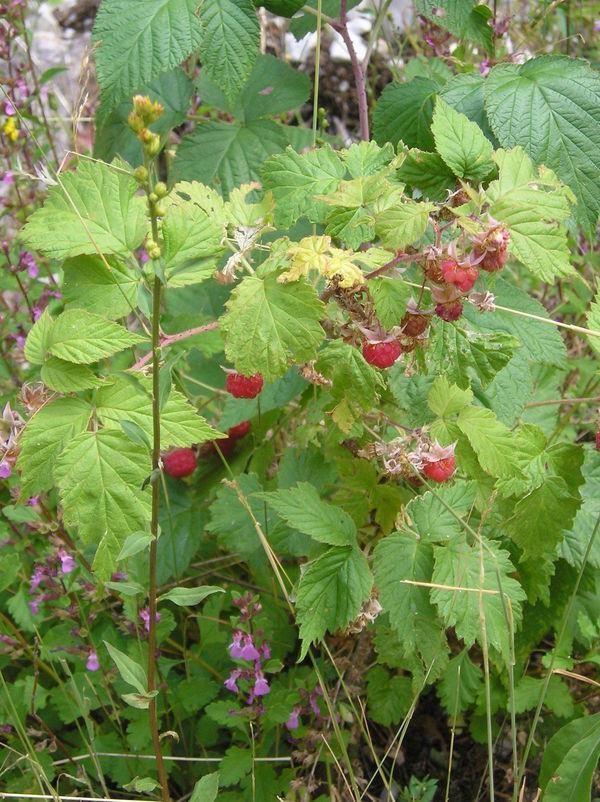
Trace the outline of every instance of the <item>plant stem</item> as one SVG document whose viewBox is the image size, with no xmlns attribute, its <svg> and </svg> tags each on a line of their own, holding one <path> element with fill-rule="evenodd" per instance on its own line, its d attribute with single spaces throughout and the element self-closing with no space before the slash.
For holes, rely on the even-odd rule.
<svg viewBox="0 0 600 802">
<path fill-rule="evenodd" d="M 147 676 L 149 693 L 156 691 L 156 623 L 157 601 L 157 551 L 160 496 L 160 483 L 159 479 L 161 446 L 160 407 L 160 313 L 162 284 L 159 276 L 155 274 L 153 286 L 152 327 L 152 419 L 153 427 L 152 472 L 151 534 L 153 538 L 150 545 L 149 564 L 149 623 Z M 163 759 L 158 724 L 156 697 L 149 700 L 148 713 L 157 770 L 163 802 L 170 802 L 167 776 Z M 159 239 L 157 218 L 155 206 L 148 196 L 148 205 L 150 213 L 153 241 L 157 243 Z"/>
<path fill-rule="evenodd" d="M 341 0 L 340 5 L 340 15 L 339 22 L 332 22 L 331 25 L 341 36 L 348 50 L 355 82 L 359 114 L 359 119 L 360 139 L 368 141 L 370 138 L 367 93 L 366 88 L 365 73 L 365 69 L 358 59 L 357 54 L 348 29 L 347 8 L 347 0 Z"/>
<path fill-rule="evenodd" d="M 205 332 L 218 328 L 218 320 L 204 325 L 189 329 L 170 335 L 166 335 L 159 340 L 159 348 L 167 347 L 173 344 Z M 139 370 L 149 362 L 153 357 L 153 350 L 152 350 L 136 362 L 129 370 Z"/>
</svg>

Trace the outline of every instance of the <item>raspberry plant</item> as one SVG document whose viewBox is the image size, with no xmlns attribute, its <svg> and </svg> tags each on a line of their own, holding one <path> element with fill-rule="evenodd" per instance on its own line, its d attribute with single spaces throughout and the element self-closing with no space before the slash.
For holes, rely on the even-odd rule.
<svg viewBox="0 0 600 802">
<path fill-rule="evenodd" d="M 348 3 L 273 1 L 265 7 L 299 25 L 328 24 L 348 45 L 357 96 L 359 140 L 345 147 L 314 125 L 312 132 L 277 117 L 307 100 L 308 78 L 258 50 L 260 21 L 250 0 L 170 0 L 103 0 L 95 25 L 99 87 L 95 158 L 83 153 L 54 175 L 46 196 L 20 228 L 17 246 L 37 255 L 59 279 L 62 296 L 31 316 L 23 351 L 26 375 L 17 408 L 4 411 L 3 478 L 8 479 L 6 517 L 13 531 L 26 524 L 31 542 L 8 539 L 2 567 L 2 600 L 3 714 L 25 754 L 31 753 L 32 721 L 65 728 L 65 763 L 84 750 L 83 774 L 67 778 L 107 797 L 113 791 L 206 801 L 326 799 L 337 783 L 348 797 L 434 799 L 436 780 L 411 778 L 399 793 L 388 753 L 399 750 L 420 699 L 435 698 L 454 733 L 460 725 L 487 748 L 486 794 L 495 799 L 495 741 L 508 733 L 512 796 L 515 802 L 539 784 L 544 802 L 587 802 L 600 743 L 598 715 L 585 715 L 584 699 L 567 683 L 598 661 L 598 421 L 571 419 L 577 404 L 594 401 L 600 318 L 593 278 L 575 244 L 591 236 L 599 212 L 599 75 L 581 60 L 549 55 L 493 66 L 487 78 L 468 68 L 473 46 L 493 55 L 497 21 L 486 4 L 416 2 L 433 47 L 458 36 L 463 70 L 453 76 L 446 61 L 418 62 L 410 80 L 386 86 L 369 119 L 366 76 L 348 32 Z M 40 756 L 26 773 L 10 768 L 11 790 L 56 792 L 57 763 Z M 215 113 L 182 138 L 174 156 L 169 144 L 189 105 L 192 83 Z M 526 772 L 542 740 L 547 747 L 532 779 Z M 368 769 L 356 769 L 359 744 L 369 748 Z M 201 752 L 217 764 L 212 772 L 194 758 Z M 373 742 L 375 729 L 391 733 L 384 744 Z"/>
</svg>

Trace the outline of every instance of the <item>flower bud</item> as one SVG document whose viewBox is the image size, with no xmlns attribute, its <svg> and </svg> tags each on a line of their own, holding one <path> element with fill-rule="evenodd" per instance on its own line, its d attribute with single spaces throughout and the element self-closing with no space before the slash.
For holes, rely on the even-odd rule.
<svg viewBox="0 0 600 802">
<path fill-rule="evenodd" d="M 164 182 L 158 182 L 155 186 L 153 191 L 159 200 L 163 198 L 168 194 L 168 188 Z"/>
<path fill-rule="evenodd" d="M 141 184 L 145 184 L 148 180 L 149 175 L 148 171 L 145 167 L 141 166 L 136 168 L 133 174 L 135 179 Z"/>
</svg>

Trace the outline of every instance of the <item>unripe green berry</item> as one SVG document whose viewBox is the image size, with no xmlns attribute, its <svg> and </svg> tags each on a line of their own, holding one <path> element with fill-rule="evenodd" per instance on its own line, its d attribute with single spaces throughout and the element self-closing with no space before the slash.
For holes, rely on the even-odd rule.
<svg viewBox="0 0 600 802">
<path fill-rule="evenodd" d="M 156 204 L 155 207 L 155 212 L 156 216 L 161 217 L 165 216 L 166 210 L 164 206 L 160 204 Z"/>
<path fill-rule="evenodd" d="M 148 180 L 149 174 L 148 176 L 148 171 L 145 167 L 141 166 L 136 168 L 133 174 L 135 179 L 141 184 L 145 184 Z"/>
<path fill-rule="evenodd" d="M 152 243 L 152 245 L 147 247 L 147 252 L 150 259 L 154 260 L 159 259 L 161 255 L 161 251 L 160 247 L 156 243 Z"/>
<path fill-rule="evenodd" d="M 168 193 L 168 188 L 164 182 L 158 182 L 155 186 L 153 191 L 156 196 L 160 199 L 165 198 Z"/>
<path fill-rule="evenodd" d="M 149 194 L 148 198 L 150 202 L 150 203 L 155 204 L 158 202 L 158 196 L 153 192 Z"/>
</svg>

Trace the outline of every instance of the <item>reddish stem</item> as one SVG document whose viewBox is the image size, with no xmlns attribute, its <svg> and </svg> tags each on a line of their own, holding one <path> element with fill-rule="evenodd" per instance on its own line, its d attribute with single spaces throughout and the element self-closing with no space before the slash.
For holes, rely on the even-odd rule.
<svg viewBox="0 0 600 802">
<path fill-rule="evenodd" d="M 216 329 L 219 325 L 218 320 L 199 327 L 192 328 L 178 333 L 162 337 L 159 343 L 159 348 L 167 347 L 175 343 L 199 334 Z M 130 370 L 139 370 L 147 364 L 152 358 L 152 353 L 151 351 L 135 363 Z"/>
<path fill-rule="evenodd" d="M 340 17 L 339 22 L 332 22 L 331 25 L 341 36 L 345 44 L 349 54 L 356 87 L 359 114 L 360 138 L 367 141 L 370 139 L 368 106 L 365 75 L 365 71 L 357 56 L 348 28 L 347 7 L 347 0 L 341 0 L 340 7 Z"/>
</svg>

